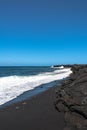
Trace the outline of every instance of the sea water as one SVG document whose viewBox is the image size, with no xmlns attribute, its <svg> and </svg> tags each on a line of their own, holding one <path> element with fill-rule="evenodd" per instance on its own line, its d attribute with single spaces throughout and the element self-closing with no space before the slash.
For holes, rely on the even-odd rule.
<svg viewBox="0 0 87 130">
<path fill-rule="evenodd" d="M 38 66 L 37 67 L 33 66 L 35 67 L 30 66 L 28 67 L 19 66 L 15 67 L 0 67 L 0 105 L 2 105 L 10 101 L 19 97 L 20 97 L 20 95 L 28 91 L 29 92 L 29 91 L 31 92 L 30 94 L 33 93 L 33 92 L 36 88 L 40 88 L 38 89 L 37 90 L 37 94 L 40 90 L 40 92 L 43 91 L 42 87 L 41 87 L 42 85 L 45 91 L 45 88 L 48 88 L 53 86 L 54 85 L 54 81 L 58 81 L 65 78 L 69 76 L 72 72 L 70 68 L 58 67 L 54 68 L 49 66 L 48 67 L 40 66 L 42 67 Z M 27 95 L 28 98 L 29 96 L 29 93 Z M 26 97 L 26 93 L 25 96 L 23 97 Z"/>
</svg>

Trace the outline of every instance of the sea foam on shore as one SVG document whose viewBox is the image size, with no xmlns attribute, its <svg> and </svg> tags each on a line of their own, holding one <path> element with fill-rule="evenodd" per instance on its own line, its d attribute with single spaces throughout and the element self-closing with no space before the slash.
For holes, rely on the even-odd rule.
<svg viewBox="0 0 87 130">
<path fill-rule="evenodd" d="M 51 72 L 47 72 L 35 75 L 25 76 L 16 76 L 16 75 L 14 76 L 0 77 L 0 105 L 1 105 L 13 99 L 27 91 L 31 90 L 43 84 L 46 84 L 54 81 L 63 79 L 69 76 L 72 72 L 70 68 L 65 68 L 61 69 L 55 70 Z"/>
</svg>

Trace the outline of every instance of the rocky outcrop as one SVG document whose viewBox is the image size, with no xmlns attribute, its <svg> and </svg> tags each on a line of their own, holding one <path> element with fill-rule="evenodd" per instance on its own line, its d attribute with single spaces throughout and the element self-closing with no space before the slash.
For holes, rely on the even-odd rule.
<svg viewBox="0 0 87 130">
<path fill-rule="evenodd" d="M 56 92 L 56 98 L 55 107 L 59 112 L 63 112 L 65 116 L 64 117 L 66 124 L 66 128 L 63 129 L 66 130 L 87 130 L 87 65 L 73 65 L 71 66 L 69 65 L 64 67 L 71 67 L 73 72 L 69 78 L 68 80 L 63 81 L 62 85 L 58 89 Z"/>
</svg>

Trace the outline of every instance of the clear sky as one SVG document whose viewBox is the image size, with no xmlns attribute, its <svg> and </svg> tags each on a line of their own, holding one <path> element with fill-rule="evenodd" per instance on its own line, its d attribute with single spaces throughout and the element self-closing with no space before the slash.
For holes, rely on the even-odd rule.
<svg viewBox="0 0 87 130">
<path fill-rule="evenodd" d="M 62 64 L 87 63 L 87 0 L 3 0 L 1 1 L 0 2 L 0 65 L 43 65 Z"/>
</svg>

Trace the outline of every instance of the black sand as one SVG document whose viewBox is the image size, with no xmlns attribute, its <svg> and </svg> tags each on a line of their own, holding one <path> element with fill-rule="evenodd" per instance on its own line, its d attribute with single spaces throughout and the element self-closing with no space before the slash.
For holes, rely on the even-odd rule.
<svg viewBox="0 0 87 130">
<path fill-rule="evenodd" d="M 55 98 L 55 92 L 56 88 L 51 88 L 51 89 L 38 95 L 33 97 L 30 99 L 20 103 L 14 104 L 6 108 L 0 110 L 0 129 L 3 130 L 62 130 L 64 127 L 64 119 L 63 121 L 64 116 L 63 113 L 59 113 L 55 108 L 53 102 L 54 104 Z"/>
</svg>

